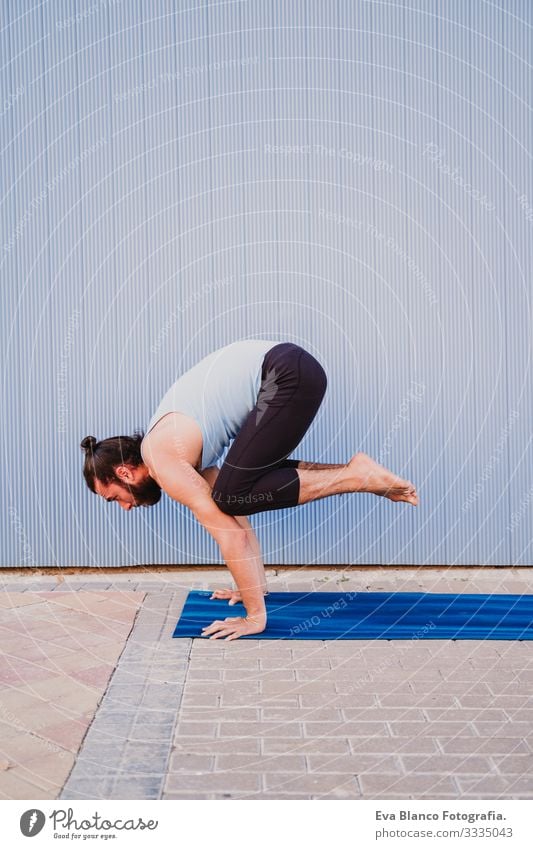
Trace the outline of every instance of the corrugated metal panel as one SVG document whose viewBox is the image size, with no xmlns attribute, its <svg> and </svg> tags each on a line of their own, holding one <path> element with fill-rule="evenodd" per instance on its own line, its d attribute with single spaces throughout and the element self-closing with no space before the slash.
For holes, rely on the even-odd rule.
<svg viewBox="0 0 533 849">
<path fill-rule="evenodd" d="M 116 565 L 142 563 L 207 563 L 220 560 L 215 544 L 183 507 L 166 499 L 155 509 L 126 514 L 90 495 L 81 480 L 79 441 L 88 432 L 100 438 L 145 426 L 168 384 L 205 354 L 235 339 L 250 337 L 297 340 L 319 358 L 329 374 L 327 398 L 296 455 L 324 462 L 344 462 L 360 448 L 418 484 L 422 502 L 417 511 L 370 496 L 345 495 L 254 517 L 267 563 L 531 564 L 531 289 L 533 207 L 531 54 L 533 19 L 531 4 L 412 0 L 408 3 L 280 0 L 191 4 L 131 1 L 6 3 L 0 37 L 2 68 L 0 224 L 1 228 L 3 385 L 2 565 Z"/>
</svg>

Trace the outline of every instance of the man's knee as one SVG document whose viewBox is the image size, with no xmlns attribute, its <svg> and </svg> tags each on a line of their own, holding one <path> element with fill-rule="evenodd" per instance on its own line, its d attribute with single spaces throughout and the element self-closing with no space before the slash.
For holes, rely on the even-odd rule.
<svg viewBox="0 0 533 849">
<path fill-rule="evenodd" d="M 320 362 L 314 357 L 306 352 L 307 356 L 306 360 L 301 372 L 301 383 L 308 388 L 310 392 L 314 394 L 316 398 L 320 400 L 324 397 L 327 387 L 328 382 L 326 373 Z"/>
<path fill-rule="evenodd" d="M 317 384 L 319 388 L 319 392 L 323 398 L 327 388 L 327 376 L 325 371 L 323 367 L 317 362 L 318 367 L 317 372 Z"/>
</svg>

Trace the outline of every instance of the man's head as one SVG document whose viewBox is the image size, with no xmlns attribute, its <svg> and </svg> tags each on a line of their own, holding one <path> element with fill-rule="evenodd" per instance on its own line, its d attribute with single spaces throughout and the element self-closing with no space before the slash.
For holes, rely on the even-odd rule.
<svg viewBox="0 0 533 849">
<path fill-rule="evenodd" d="M 161 499 L 161 487 L 150 475 L 141 455 L 140 448 L 144 433 L 136 433 L 132 437 L 118 436 L 98 441 L 92 436 L 85 437 L 80 444 L 85 453 L 83 472 L 87 485 L 91 491 L 109 501 L 116 501 L 125 511 L 137 506 L 152 506 Z"/>
</svg>

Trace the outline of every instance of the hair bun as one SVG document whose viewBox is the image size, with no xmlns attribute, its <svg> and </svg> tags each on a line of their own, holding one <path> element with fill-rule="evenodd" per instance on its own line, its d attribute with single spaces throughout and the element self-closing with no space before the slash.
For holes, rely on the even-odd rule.
<svg viewBox="0 0 533 849">
<path fill-rule="evenodd" d="M 97 444 L 98 440 L 93 436 L 87 436 L 81 441 L 80 446 L 86 452 L 90 451 L 92 452 Z"/>
</svg>

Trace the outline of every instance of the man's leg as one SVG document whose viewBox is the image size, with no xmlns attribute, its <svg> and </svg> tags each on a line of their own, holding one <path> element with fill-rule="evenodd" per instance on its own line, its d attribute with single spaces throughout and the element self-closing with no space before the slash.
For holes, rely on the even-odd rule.
<svg viewBox="0 0 533 849">
<path fill-rule="evenodd" d="M 365 454 L 357 453 L 348 464 L 323 464 L 287 459 L 302 439 L 317 411 L 326 388 L 326 376 L 320 364 L 306 352 L 294 345 L 281 345 L 266 354 L 258 403 L 248 418 L 229 451 L 212 494 L 220 509 L 233 515 L 248 515 L 266 510 L 295 506 L 333 495 L 356 492 L 370 492 L 397 501 L 404 501 L 417 505 L 418 499 L 414 486 L 373 461 Z M 304 361 L 305 369 L 301 372 L 300 365 Z"/>
<path fill-rule="evenodd" d="M 296 469 L 309 470 L 338 469 L 344 469 L 346 464 L 326 464 L 296 460 L 293 461 L 286 461 L 281 465 L 285 465 L 289 463 Z"/>
<path fill-rule="evenodd" d="M 326 390 L 327 379 L 323 368 L 317 360 L 299 346 L 289 343 L 283 343 L 268 351 L 263 364 L 261 384 L 256 404 L 246 419 L 229 450 L 212 491 L 212 497 L 222 511 L 235 515 L 249 515 L 267 510 L 296 506 L 298 500 L 299 480 L 297 471 L 298 461 L 286 459 L 300 443 L 316 414 Z"/>
<path fill-rule="evenodd" d="M 324 468 L 316 468 L 318 464 L 302 464 L 300 460 L 296 468 L 300 483 L 298 505 L 333 495 L 360 492 L 366 492 L 386 497 L 393 501 L 404 501 L 417 506 L 418 496 L 412 483 L 399 477 L 374 461 L 364 453 L 359 452 L 345 465 L 335 465 Z"/>
</svg>

